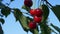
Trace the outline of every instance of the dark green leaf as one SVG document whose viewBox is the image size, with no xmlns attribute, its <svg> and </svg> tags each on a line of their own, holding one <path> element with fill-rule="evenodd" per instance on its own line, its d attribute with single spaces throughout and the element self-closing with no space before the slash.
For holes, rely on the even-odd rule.
<svg viewBox="0 0 60 34">
<path fill-rule="evenodd" d="M 4 34 L 4 33 L 2 29 L 1 24 L 0 25 L 0 34 Z"/>
<path fill-rule="evenodd" d="M 40 23 L 41 33 L 42 34 L 51 34 L 51 30 L 46 23 L 45 21 L 44 23 Z"/>
<path fill-rule="evenodd" d="M 0 2 L 2 1 L 4 0 L 0 0 Z"/>
<path fill-rule="evenodd" d="M 0 1 L 0 9 L 7 7 L 2 3 Z"/>
<path fill-rule="evenodd" d="M 55 26 L 52 24 L 50 25 L 54 28 L 60 33 L 60 28 L 56 26 Z"/>
<path fill-rule="evenodd" d="M 2 9 L 1 8 L 1 12 L 6 18 L 10 13 L 10 8 L 6 7 Z"/>
<path fill-rule="evenodd" d="M 16 21 L 20 19 L 19 18 L 22 14 L 22 12 L 18 9 L 14 9 L 14 15 L 16 19 Z"/>
<path fill-rule="evenodd" d="M 43 14 L 43 18 L 41 24 L 40 22 L 41 34 L 51 34 L 51 29 L 48 27 L 47 22 L 48 21 L 46 21 L 49 15 L 49 7 L 48 9 L 47 5 L 42 5 Z"/>
<path fill-rule="evenodd" d="M 22 9 L 24 9 L 29 12 L 30 8 L 24 5 L 23 7 L 22 5 Z"/>
<path fill-rule="evenodd" d="M 46 5 L 42 5 L 43 15 L 43 20 L 41 21 L 46 21 L 49 15 L 49 9 Z"/>
<path fill-rule="evenodd" d="M 13 1 L 15 0 L 11 0 L 11 2 Z"/>
<path fill-rule="evenodd" d="M 55 5 L 57 6 L 54 6 L 51 8 L 52 10 L 59 20 L 60 22 L 60 5 Z"/>
<path fill-rule="evenodd" d="M 3 18 L 0 18 L 0 21 L 3 25 L 4 23 L 5 22 Z"/>
</svg>

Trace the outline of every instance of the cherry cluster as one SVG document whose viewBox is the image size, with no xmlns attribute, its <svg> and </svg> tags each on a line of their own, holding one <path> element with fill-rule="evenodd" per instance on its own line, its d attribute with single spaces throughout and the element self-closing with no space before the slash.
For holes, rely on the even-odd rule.
<svg viewBox="0 0 60 34">
<path fill-rule="evenodd" d="M 42 9 L 38 8 L 36 9 L 30 9 L 30 13 L 33 17 L 33 21 L 29 22 L 29 25 L 30 29 L 35 29 L 37 25 L 37 23 L 40 23 L 42 19 L 43 12 Z M 31 7 L 33 3 L 32 0 L 24 0 L 24 5 L 28 7 Z"/>
<path fill-rule="evenodd" d="M 39 8 L 35 9 L 31 9 L 30 12 L 30 13 L 33 17 L 33 22 L 31 22 L 29 23 L 29 27 L 32 29 L 36 28 L 36 23 L 40 23 L 42 19 L 42 17 L 43 11 Z"/>
</svg>

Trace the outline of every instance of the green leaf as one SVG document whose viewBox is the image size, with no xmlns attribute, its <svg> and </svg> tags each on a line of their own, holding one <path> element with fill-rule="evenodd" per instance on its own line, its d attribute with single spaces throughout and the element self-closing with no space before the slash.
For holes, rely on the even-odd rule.
<svg viewBox="0 0 60 34">
<path fill-rule="evenodd" d="M 6 7 L 2 9 L 1 8 L 1 12 L 6 18 L 10 13 L 10 8 Z"/>
<path fill-rule="evenodd" d="M 22 15 L 22 12 L 18 9 L 15 8 L 14 11 L 14 15 L 16 19 L 16 21 L 18 21 L 20 16 Z"/>
<path fill-rule="evenodd" d="M 24 30 L 24 31 L 28 32 L 29 29 L 28 24 L 28 20 L 22 13 L 19 9 L 14 9 L 14 15 L 16 19 L 17 20 L 18 20 Z"/>
<path fill-rule="evenodd" d="M 52 10 L 59 20 L 60 22 L 60 5 L 55 5 L 57 6 L 54 6 L 51 8 Z"/>
<path fill-rule="evenodd" d="M 30 29 L 30 33 L 31 32 L 34 34 L 38 34 L 40 32 L 36 29 Z"/>
<path fill-rule="evenodd" d="M 44 23 L 40 23 L 41 33 L 42 34 L 51 34 L 51 30 L 46 23 L 46 20 Z"/>
<path fill-rule="evenodd" d="M 30 8 L 24 5 L 23 7 L 22 5 L 22 9 L 24 9 L 29 12 Z"/>
<path fill-rule="evenodd" d="M 39 33 L 38 26 L 36 26 L 36 29 L 30 29 L 30 33 L 31 32 L 34 34 L 38 34 Z"/>
<path fill-rule="evenodd" d="M 3 30 L 1 26 L 1 23 L 0 25 L 0 34 L 4 34 Z"/>
<path fill-rule="evenodd" d="M 33 21 L 33 19 L 29 17 L 27 17 L 30 23 L 30 21 Z"/>
<path fill-rule="evenodd" d="M 49 7 L 48 9 L 47 5 L 42 5 L 43 15 L 43 20 L 41 21 L 46 21 L 49 15 Z"/>
<path fill-rule="evenodd" d="M 60 28 L 56 26 L 54 26 L 51 22 L 51 26 L 54 28 L 60 33 Z"/>
<path fill-rule="evenodd" d="M 32 34 L 39 34 L 38 30 L 36 29 L 34 29 L 34 33 Z"/>
<path fill-rule="evenodd" d="M 5 22 L 3 18 L 0 18 L 0 21 L 3 25 L 4 23 Z"/>
<path fill-rule="evenodd" d="M 22 15 L 19 19 L 21 19 L 19 21 L 22 26 L 23 27 L 24 31 L 28 32 L 29 29 L 28 24 L 28 19 L 26 17 Z"/>
<path fill-rule="evenodd" d="M 34 29 L 34 33 L 32 34 L 39 34 L 39 29 L 37 24 L 36 29 Z"/>
</svg>

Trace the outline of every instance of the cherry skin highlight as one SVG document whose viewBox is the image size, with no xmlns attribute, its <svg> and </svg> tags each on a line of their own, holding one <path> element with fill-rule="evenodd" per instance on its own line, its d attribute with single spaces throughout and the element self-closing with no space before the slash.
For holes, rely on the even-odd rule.
<svg viewBox="0 0 60 34">
<path fill-rule="evenodd" d="M 31 9 L 30 12 L 30 13 L 33 17 L 35 14 L 35 9 Z"/>
<path fill-rule="evenodd" d="M 42 15 L 41 17 L 34 16 L 34 20 L 36 23 L 40 23 L 42 19 Z"/>
<path fill-rule="evenodd" d="M 35 11 L 35 15 L 39 17 L 43 14 L 43 11 L 39 8 L 38 7 Z"/>
</svg>

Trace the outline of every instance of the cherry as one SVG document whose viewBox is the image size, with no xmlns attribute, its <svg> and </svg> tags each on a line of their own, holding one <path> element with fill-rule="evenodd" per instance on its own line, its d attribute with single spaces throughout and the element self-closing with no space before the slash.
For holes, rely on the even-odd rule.
<svg viewBox="0 0 60 34">
<path fill-rule="evenodd" d="M 39 8 L 37 9 L 35 9 L 35 15 L 39 17 L 43 14 L 43 11 Z"/>
<path fill-rule="evenodd" d="M 31 7 L 33 3 L 32 0 L 24 0 L 24 5 L 30 7 Z"/>
<path fill-rule="evenodd" d="M 31 9 L 30 12 L 31 15 L 40 17 L 41 15 L 42 17 L 43 11 L 39 8 L 37 9 Z"/>
<path fill-rule="evenodd" d="M 35 9 L 31 9 L 30 12 L 30 13 L 33 17 L 35 14 Z"/>
<path fill-rule="evenodd" d="M 35 29 L 36 27 L 36 23 L 32 22 L 29 23 L 29 28 L 31 29 Z"/>
<path fill-rule="evenodd" d="M 34 16 L 34 21 L 37 23 L 41 22 L 42 18 L 42 16 L 40 17 Z"/>
</svg>

